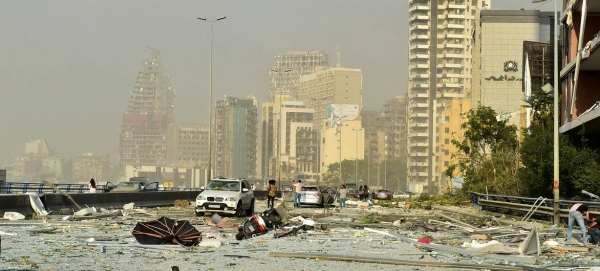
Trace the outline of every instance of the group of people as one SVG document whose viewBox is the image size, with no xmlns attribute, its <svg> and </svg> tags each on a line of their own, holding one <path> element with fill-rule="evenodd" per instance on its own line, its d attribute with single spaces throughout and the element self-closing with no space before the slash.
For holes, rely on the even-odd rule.
<svg viewBox="0 0 600 271">
<path fill-rule="evenodd" d="M 587 205 L 582 204 L 578 203 L 573 205 L 569 210 L 568 225 L 566 243 L 570 245 L 571 241 L 573 228 L 575 221 L 581 229 L 582 232 L 583 244 L 586 245 L 589 243 L 595 244 L 599 244 L 600 240 L 600 225 L 597 217 L 591 218 L 590 213 Z"/>
<path fill-rule="evenodd" d="M 361 201 L 370 199 L 369 198 L 369 187 L 366 185 L 361 185 L 358 190 L 359 194 L 359 198 Z"/>
</svg>

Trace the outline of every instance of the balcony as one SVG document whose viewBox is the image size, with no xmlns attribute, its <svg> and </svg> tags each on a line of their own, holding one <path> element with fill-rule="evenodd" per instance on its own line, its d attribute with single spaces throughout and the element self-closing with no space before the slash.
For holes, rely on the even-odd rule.
<svg viewBox="0 0 600 271">
<path fill-rule="evenodd" d="M 412 152 L 408 155 L 410 156 L 417 157 L 426 157 L 427 155 L 427 153 L 425 152 Z"/>
<path fill-rule="evenodd" d="M 462 44 L 458 44 L 446 43 L 448 44 L 444 44 L 443 47 L 444 48 L 460 49 L 464 49 L 462 48 L 466 47 Z"/>
<path fill-rule="evenodd" d="M 442 97 L 447 98 L 463 98 L 464 96 L 464 94 L 452 92 L 443 92 L 441 95 Z"/>
<path fill-rule="evenodd" d="M 409 133 L 408 136 L 409 138 L 418 137 L 426 137 L 429 135 L 426 133 Z"/>
<path fill-rule="evenodd" d="M 429 55 L 425 54 L 411 54 L 410 57 L 410 59 L 429 59 Z"/>
<path fill-rule="evenodd" d="M 437 74 L 437 78 L 460 78 L 465 77 L 461 74 L 453 73 L 445 72 L 447 73 Z"/>
<path fill-rule="evenodd" d="M 424 15 L 416 14 L 417 15 L 413 15 L 409 17 L 409 21 L 413 21 L 420 20 L 427 21 L 429 20 L 429 16 L 428 15 Z"/>
<path fill-rule="evenodd" d="M 462 87 L 462 84 L 460 83 L 443 83 L 441 84 L 437 84 L 436 87 L 441 88 L 458 88 Z"/>
<path fill-rule="evenodd" d="M 466 19 L 466 15 L 464 14 L 447 14 L 446 13 L 445 18 L 450 19 Z"/>
<path fill-rule="evenodd" d="M 417 5 L 410 6 L 409 9 L 409 14 L 410 12 L 419 11 L 429 11 L 429 7 L 426 5 L 421 5 L 417 4 Z"/>
<path fill-rule="evenodd" d="M 412 147 L 426 147 L 429 145 L 426 143 L 410 143 L 409 146 Z"/>
<path fill-rule="evenodd" d="M 408 126 L 412 128 L 416 127 L 420 127 L 422 128 L 424 127 L 428 127 L 428 124 L 426 123 L 413 123 Z"/>
<path fill-rule="evenodd" d="M 460 24 L 447 24 L 443 27 L 445 28 L 452 29 L 464 29 L 465 27 L 464 25 Z"/>
<path fill-rule="evenodd" d="M 429 25 L 425 24 L 412 24 L 414 25 L 410 25 L 409 29 L 410 31 L 419 30 L 427 30 L 429 29 Z"/>
<path fill-rule="evenodd" d="M 427 69 L 429 68 L 429 64 L 414 64 L 409 67 L 412 69 Z"/>
<path fill-rule="evenodd" d="M 413 92 L 409 94 L 409 98 L 412 99 L 423 98 L 427 98 L 430 96 L 426 93 L 421 93 Z"/>
<path fill-rule="evenodd" d="M 410 78 L 429 78 L 429 74 L 425 73 L 411 73 L 410 76 Z"/>
<path fill-rule="evenodd" d="M 426 162 L 412 162 L 411 161 L 410 166 L 415 167 L 424 167 L 428 166 L 428 163 Z"/>
<path fill-rule="evenodd" d="M 429 49 L 429 44 L 414 44 L 409 46 L 410 50 L 420 49 L 424 49 L 425 50 Z"/>
<path fill-rule="evenodd" d="M 455 39 L 463 39 L 465 38 L 464 34 L 446 34 L 445 36 L 446 38 Z"/>
<path fill-rule="evenodd" d="M 442 55 L 444 56 L 442 57 L 447 58 L 464 58 L 464 55 L 462 54 L 455 54 L 451 53 L 447 53 Z"/>
<path fill-rule="evenodd" d="M 428 114 L 426 113 L 412 113 L 408 116 L 411 118 L 415 118 L 420 117 L 427 118 L 428 116 Z"/>
<path fill-rule="evenodd" d="M 427 176 L 427 173 L 425 172 L 410 172 L 410 176 Z"/>
<path fill-rule="evenodd" d="M 409 38 L 411 41 L 418 40 L 427 40 L 428 42 L 429 38 L 428 35 L 411 34 L 409 37 Z"/>
<path fill-rule="evenodd" d="M 463 68 L 463 65 L 461 64 L 450 63 L 446 63 L 440 66 L 443 68 Z"/>
<path fill-rule="evenodd" d="M 450 9 L 467 9 L 467 6 L 465 5 L 450 4 L 449 3 L 447 7 Z"/>
<path fill-rule="evenodd" d="M 418 84 L 414 84 L 413 83 L 412 88 L 428 88 L 429 86 L 428 84 L 422 83 L 416 83 Z"/>
</svg>

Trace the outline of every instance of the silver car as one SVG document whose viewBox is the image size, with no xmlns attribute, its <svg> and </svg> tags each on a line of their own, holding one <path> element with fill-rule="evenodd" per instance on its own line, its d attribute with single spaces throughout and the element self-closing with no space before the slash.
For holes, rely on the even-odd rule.
<svg viewBox="0 0 600 271">
<path fill-rule="evenodd" d="M 321 207 L 326 204 L 333 204 L 335 201 L 335 193 L 327 189 L 327 187 L 314 185 L 306 185 L 302 187 L 302 191 L 300 199 L 300 205 L 315 205 Z"/>
</svg>

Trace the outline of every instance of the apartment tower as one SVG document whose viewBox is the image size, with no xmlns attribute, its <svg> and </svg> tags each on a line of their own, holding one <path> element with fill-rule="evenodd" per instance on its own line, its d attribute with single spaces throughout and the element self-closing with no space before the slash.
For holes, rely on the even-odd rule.
<svg viewBox="0 0 600 271">
<path fill-rule="evenodd" d="M 454 99 L 459 99 L 463 97 L 464 90 L 471 88 L 473 60 L 472 55 L 474 38 L 477 34 L 475 28 L 481 10 L 489 8 L 492 0 L 409 0 L 409 75 L 408 98 L 408 148 L 408 183 L 417 189 L 413 192 L 437 193 L 438 180 L 442 177 L 436 171 L 438 161 L 436 159 L 439 142 L 439 119 L 446 103 Z"/>
</svg>

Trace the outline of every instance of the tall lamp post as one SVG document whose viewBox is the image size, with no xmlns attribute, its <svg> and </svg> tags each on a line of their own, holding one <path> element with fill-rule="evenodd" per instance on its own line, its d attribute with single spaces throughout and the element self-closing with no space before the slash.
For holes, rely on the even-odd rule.
<svg viewBox="0 0 600 271">
<path fill-rule="evenodd" d="M 559 86 L 558 79 L 559 75 L 558 71 L 559 67 L 558 60 L 558 38 L 560 17 L 558 15 L 558 0 L 554 0 L 554 48 L 554 76 L 553 89 L 554 87 L 553 96 L 553 181 L 554 202 L 553 207 L 554 217 L 553 221 L 557 226 L 560 222 L 559 190 L 559 113 L 558 104 Z M 545 2 L 550 0 L 533 0 L 532 3 Z"/>
<path fill-rule="evenodd" d="M 208 144 L 209 152 L 208 165 L 207 180 L 211 180 L 212 174 L 212 115 L 213 97 L 212 80 L 212 73 L 213 51 L 213 24 L 218 21 L 226 19 L 226 17 L 225 16 L 212 20 L 208 20 L 202 17 L 197 17 L 197 19 L 210 23 L 210 64 L 209 87 L 209 133 L 208 137 L 209 145 Z"/>
<path fill-rule="evenodd" d="M 279 98 L 279 109 L 278 124 L 277 145 L 278 143 L 277 152 L 277 156 L 278 162 L 277 162 L 279 189 L 280 191 L 281 189 L 281 141 L 281 135 L 282 113 L 282 99 L 281 94 L 282 96 L 283 89 L 278 86 L 280 85 L 276 85 L 277 91 L 277 95 Z M 279 69 L 271 69 L 271 72 L 277 73 L 281 80 L 282 73 L 280 72 L 286 73 L 291 72 L 291 69 L 284 70 L 282 71 Z"/>
<path fill-rule="evenodd" d="M 351 130 L 355 132 L 356 143 L 355 148 L 356 148 L 355 161 L 355 182 L 358 182 L 358 168 L 357 164 L 358 152 L 358 145 L 359 147 L 358 140 L 358 132 L 364 129 L 360 129 L 353 129 Z"/>
</svg>

